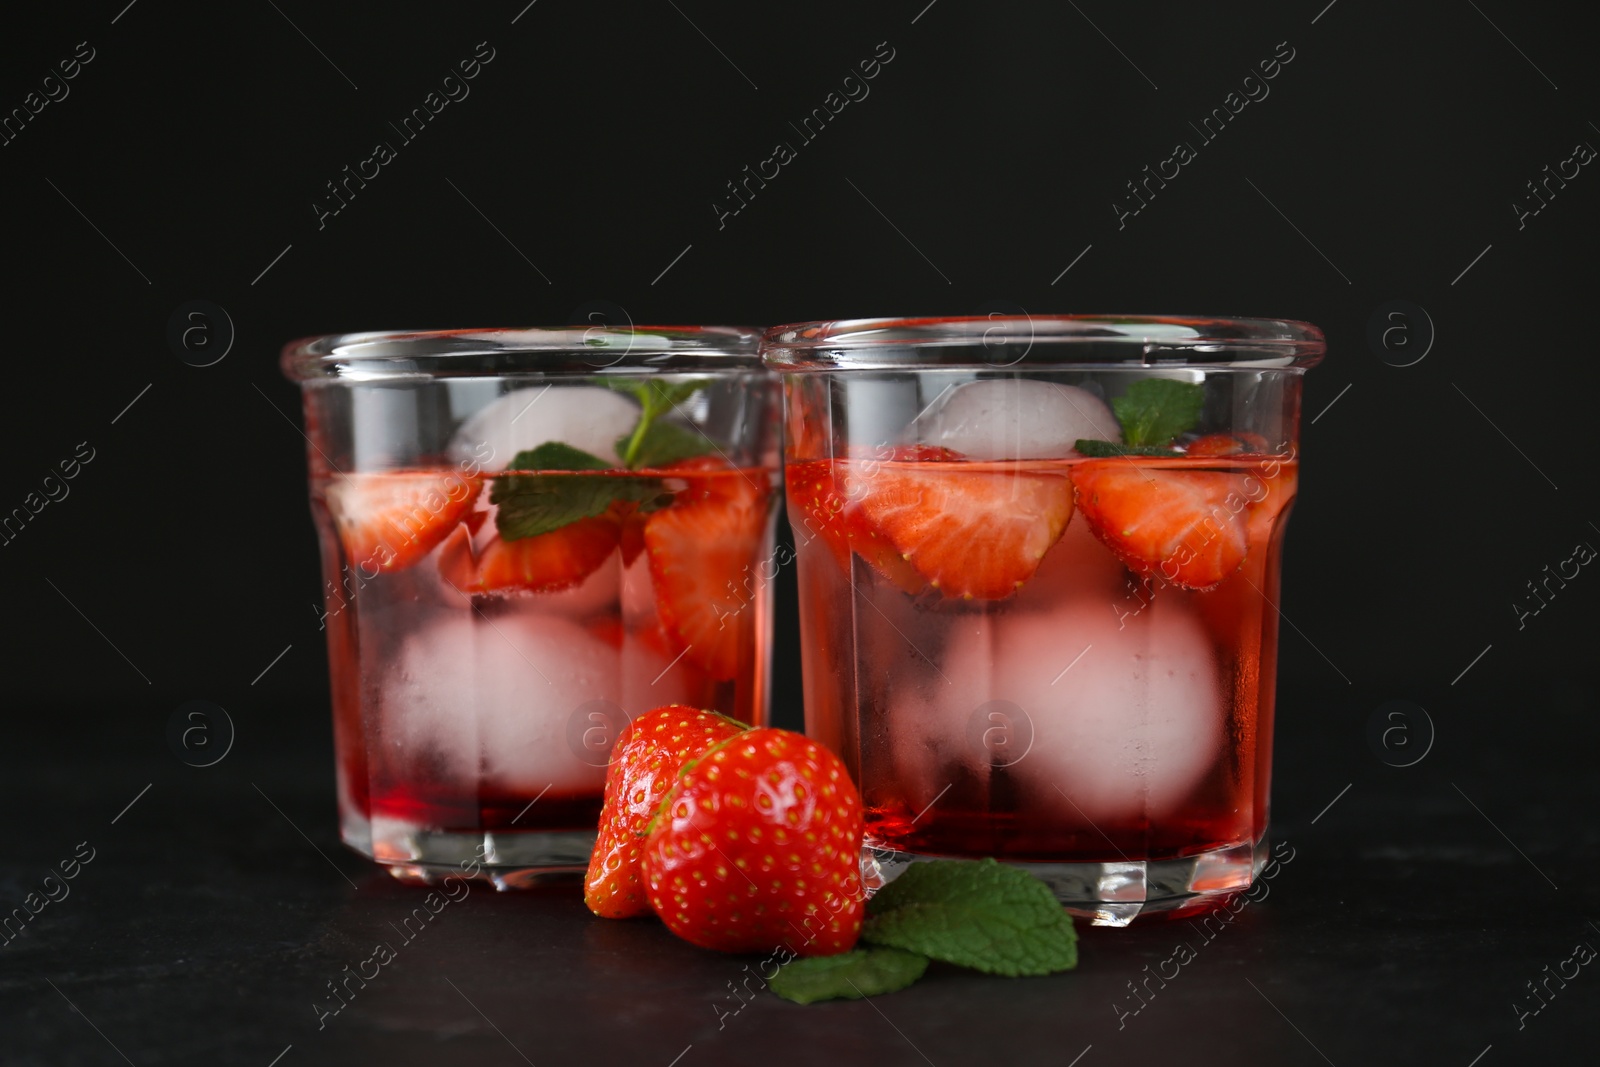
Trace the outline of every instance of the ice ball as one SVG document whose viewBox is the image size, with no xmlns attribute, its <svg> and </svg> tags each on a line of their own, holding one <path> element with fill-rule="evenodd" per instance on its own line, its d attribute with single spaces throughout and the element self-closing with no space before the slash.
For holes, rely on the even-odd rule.
<svg viewBox="0 0 1600 1067">
<path fill-rule="evenodd" d="M 411 635 L 403 644 L 397 663 L 384 680 L 383 736 L 388 752 L 443 769 L 471 790 L 481 777 L 498 787 L 535 794 L 548 786 L 558 792 L 579 792 L 604 786 L 604 757 L 584 741 L 593 709 L 610 704 L 630 719 L 658 705 L 684 701 L 689 685 L 682 667 L 638 635 L 621 634 L 609 639 L 568 619 L 530 610 L 443 618 Z M 621 728 L 614 715 L 607 715 L 608 729 Z"/>
<path fill-rule="evenodd" d="M 1001 377 L 970 382 L 948 388 L 912 424 L 913 441 L 952 449 L 974 460 L 1031 459 L 1059 458 L 1074 454 L 1074 443 L 1081 438 L 1121 441 L 1118 421 L 1104 402 L 1086 389 L 1046 381 Z"/>
<path fill-rule="evenodd" d="M 1202 624 L 1171 591 L 1155 596 L 1139 613 L 1120 616 L 1095 597 L 1074 599 L 1049 612 L 1018 612 L 996 617 L 977 615 L 951 631 L 941 662 L 944 683 L 908 700 L 892 724 L 904 779 L 936 791 L 955 768 L 986 778 L 998 763 L 1024 788 L 1029 808 L 1058 813 L 1065 823 L 1164 816 L 1180 805 L 1216 762 L 1226 728 L 1215 654 Z M 985 709 L 1003 708 L 1010 745 L 1003 760 L 986 747 Z M 907 759 L 920 759 L 926 766 L 905 766 Z"/>
<path fill-rule="evenodd" d="M 615 446 L 617 439 L 631 432 L 641 414 L 637 404 L 619 392 L 595 386 L 566 386 L 538 385 L 504 394 L 469 417 L 456 433 L 446 452 L 452 461 L 459 463 L 475 460 L 486 471 L 504 470 L 518 452 L 533 449 L 546 442 L 561 442 L 594 455 L 614 465 L 621 465 Z"/>
</svg>

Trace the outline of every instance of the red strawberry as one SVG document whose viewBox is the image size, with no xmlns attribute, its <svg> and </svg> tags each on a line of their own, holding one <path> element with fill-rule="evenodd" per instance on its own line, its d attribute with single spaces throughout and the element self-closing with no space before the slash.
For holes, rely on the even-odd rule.
<svg viewBox="0 0 1600 1067">
<path fill-rule="evenodd" d="M 327 506 L 338 529 L 351 562 L 392 572 L 412 565 L 426 555 L 456 528 L 477 496 L 480 480 L 451 471 L 395 471 L 358 473 L 339 476 L 329 484 L 326 493 Z"/>
<path fill-rule="evenodd" d="M 919 448 L 881 461 L 852 461 L 846 489 L 858 503 L 868 536 L 851 544 L 876 546 L 880 557 L 896 557 L 948 598 L 1003 599 L 1032 577 L 1045 553 L 1061 537 L 1073 512 L 1072 484 L 1062 475 L 1023 473 L 987 466 L 964 469 L 948 450 Z"/>
<path fill-rule="evenodd" d="M 1228 577 L 1242 563 L 1248 548 L 1245 478 L 1241 475 L 1199 470 L 1177 470 L 1141 466 L 1121 458 L 1080 463 L 1071 470 L 1078 506 L 1098 538 L 1131 569 L 1144 576 L 1158 576 L 1185 588 L 1209 589 Z"/>
<path fill-rule="evenodd" d="M 856 555 L 869 563 L 876 572 L 903 591 L 915 597 L 929 586 L 929 580 L 901 554 L 890 540 L 878 532 L 863 516 L 858 506 L 853 512 L 849 527 L 849 544 Z"/>
<path fill-rule="evenodd" d="M 919 594 L 928 584 L 863 517 L 859 502 L 846 498 L 849 491 L 847 463 L 828 461 L 789 464 L 786 470 L 790 499 L 800 512 L 800 526 L 796 534 L 803 542 L 820 537 L 846 576 L 851 574 L 851 552 L 867 561 L 882 576 L 909 594 Z"/>
<path fill-rule="evenodd" d="M 585 880 L 585 902 L 596 915 L 607 918 L 630 918 L 650 910 L 639 869 L 644 833 L 686 761 L 697 757 L 716 743 L 742 732 L 748 727 L 724 716 L 680 705 L 667 705 L 642 714 L 620 732 L 612 750 L 597 838 Z"/>
<path fill-rule="evenodd" d="M 1189 444 L 1184 451 L 1188 456 L 1203 456 L 1207 457 L 1233 455 L 1246 453 L 1266 451 L 1266 439 L 1260 435 L 1246 432 L 1236 433 L 1217 433 L 1204 436 Z"/>
<path fill-rule="evenodd" d="M 472 562 L 468 545 L 448 544 L 440 559 L 441 574 L 461 592 L 475 593 L 504 589 L 521 589 L 536 592 L 553 592 L 575 586 L 599 568 L 618 547 L 619 533 L 617 521 L 608 515 L 582 519 L 545 534 L 508 541 L 495 534 Z"/>
<path fill-rule="evenodd" d="M 794 522 L 797 537 L 805 542 L 816 536 L 828 547 L 842 571 L 849 573 L 850 544 L 843 514 L 847 503 L 834 476 L 834 464 L 830 461 L 786 462 L 785 473 L 789 500 L 798 521 Z"/>
<path fill-rule="evenodd" d="M 740 615 L 753 619 L 753 587 L 759 580 L 756 571 L 769 517 L 767 475 L 723 468 L 725 473 L 686 478 L 688 484 L 667 508 L 652 513 L 644 524 L 644 542 L 659 615 L 665 626 L 683 643 L 684 655 L 717 680 L 731 680 L 737 672 L 740 653 Z M 701 463 L 690 471 L 708 469 Z"/>
<path fill-rule="evenodd" d="M 766 951 L 785 945 L 799 956 L 827 956 L 850 950 L 859 936 L 866 901 L 859 870 L 864 823 L 860 798 L 837 755 L 800 734 L 774 729 L 754 729 L 725 742 L 685 769 L 644 843 L 642 872 L 651 905 L 675 934 L 702 947 L 731 952 Z"/>
</svg>

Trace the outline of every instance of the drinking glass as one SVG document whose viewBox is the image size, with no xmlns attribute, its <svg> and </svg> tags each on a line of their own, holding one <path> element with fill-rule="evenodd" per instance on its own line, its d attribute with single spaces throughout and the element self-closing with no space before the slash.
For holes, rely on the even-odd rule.
<svg viewBox="0 0 1600 1067">
<path fill-rule="evenodd" d="M 868 843 L 882 880 L 924 857 L 990 857 L 1025 866 L 1048 882 L 1063 902 L 1102 925 L 1122 925 L 1145 913 L 1204 907 L 1248 887 L 1266 862 L 1281 550 L 1285 521 L 1296 494 L 1302 374 L 1323 355 L 1323 334 L 1307 323 L 1254 319 L 991 316 L 987 318 L 858 320 L 781 326 L 765 334 L 764 359 L 784 377 L 787 504 L 797 543 L 806 731 L 842 756 L 864 796 Z"/>
<path fill-rule="evenodd" d="M 337 767 L 338 804 L 343 841 L 402 879 L 428 882 L 465 871 L 514 887 L 544 872 L 584 869 L 594 839 L 610 747 L 630 718 L 659 705 L 682 702 L 762 725 L 768 712 L 770 604 L 762 563 L 771 557 L 778 461 L 776 380 L 759 364 L 755 331 L 724 327 L 556 328 L 346 334 L 298 341 L 284 349 L 283 370 L 303 387 L 312 508 L 321 548 Z"/>
</svg>

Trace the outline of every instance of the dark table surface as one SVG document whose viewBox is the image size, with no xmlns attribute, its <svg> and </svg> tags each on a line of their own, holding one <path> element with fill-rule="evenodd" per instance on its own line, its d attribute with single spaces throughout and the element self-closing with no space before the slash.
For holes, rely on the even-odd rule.
<svg viewBox="0 0 1600 1067">
<path fill-rule="evenodd" d="M 1600 973 L 1577 962 L 1598 946 L 1594 700 L 1582 687 L 1540 680 L 1518 694 L 1446 689 L 1427 696 L 1435 737 L 1413 712 L 1401 768 L 1368 743 L 1368 721 L 1389 694 L 1359 694 L 1346 686 L 1285 693 L 1280 703 L 1273 834 L 1292 854 L 1260 898 L 1227 923 L 1153 922 L 1123 930 L 1085 929 L 1077 972 L 1018 981 L 937 970 L 912 989 L 872 1000 L 798 1007 L 762 993 L 743 1003 L 732 993 L 759 965 L 680 943 L 654 921 L 602 922 L 585 912 L 576 880 L 511 894 L 478 884 L 408 941 L 398 929 L 423 892 L 395 882 L 336 843 L 328 731 L 316 708 L 241 718 L 229 757 L 206 769 L 179 764 L 160 736 L 169 708 L 127 706 L 110 731 L 79 729 L 112 709 L 38 708 L 15 716 L 1 785 L 7 830 L 0 899 L 8 910 L 45 888 L 44 875 L 75 854 L 94 856 L 0 953 L 0 1059 L 12 1065 L 440 1063 L 510 1064 L 631 1063 L 699 1067 L 710 1063 L 1037 1064 L 1498 1064 L 1593 1062 Z M 339 1014 L 318 1018 L 330 983 L 385 941 L 397 955 Z M 1138 1001 L 1129 984 L 1159 969 L 1170 975 L 1179 943 L 1194 957 Z"/>
</svg>

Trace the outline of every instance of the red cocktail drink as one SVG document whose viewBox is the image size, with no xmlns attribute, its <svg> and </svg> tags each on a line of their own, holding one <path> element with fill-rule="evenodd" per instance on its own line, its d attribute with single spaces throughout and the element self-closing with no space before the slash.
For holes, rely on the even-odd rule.
<svg viewBox="0 0 1600 1067">
<path fill-rule="evenodd" d="M 1109 325 L 1064 318 L 1054 347 L 1034 341 L 1040 366 L 962 366 L 960 326 L 869 324 L 877 337 L 896 332 L 910 355 L 930 360 L 918 334 L 957 330 L 936 364 L 896 365 L 892 342 L 851 350 L 851 324 L 832 324 L 827 367 L 812 373 L 810 349 L 797 345 L 768 358 L 787 371 L 789 516 L 797 534 L 808 732 L 841 754 L 863 792 L 868 840 L 891 878 L 898 866 L 921 857 L 988 856 L 1026 865 L 1051 882 L 1065 901 L 1106 924 L 1188 906 L 1247 887 L 1265 857 L 1282 535 L 1299 477 L 1295 449 L 1299 373 L 1228 366 L 1185 372 L 1104 366 Z M 1097 360 L 1071 367 L 1072 346 L 1093 338 Z"/>
<path fill-rule="evenodd" d="M 393 340 L 371 361 L 360 358 L 364 338 L 323 341 L 336 355 L 290 355 L 292 372 L 350 374 L 307 385 L 313 511 L 321 537 L 325 583 L 321 619 L 328 633 L 342 830 L 346 842 L 402 877 L 429 880 L 472 858 L 504 886 L 545 871 L 584 868 L 594 835 L 612 741 L 631 718 L 661 704 L 686 703 L 760 725 L 766 717 L 770 606 L 762 563 L 771 557 L 775 469 L 771 382 L 743 347 L 748 337 L 680 331 L 611 335 L 615 341 L 680 351 L 685 373 L 642 373 L 621 353 L 599 367 L 584 361 L 596 331 L 538 331 L 501 350 L 506 334 L 477 339 L 482 351 L 452 334 L 431 375 L 419 381 L 402 376 L 443 340 L 431 334 Z M 481 377 L 461 349 L 526 363 L 522 374 Z"/>
</svg>

